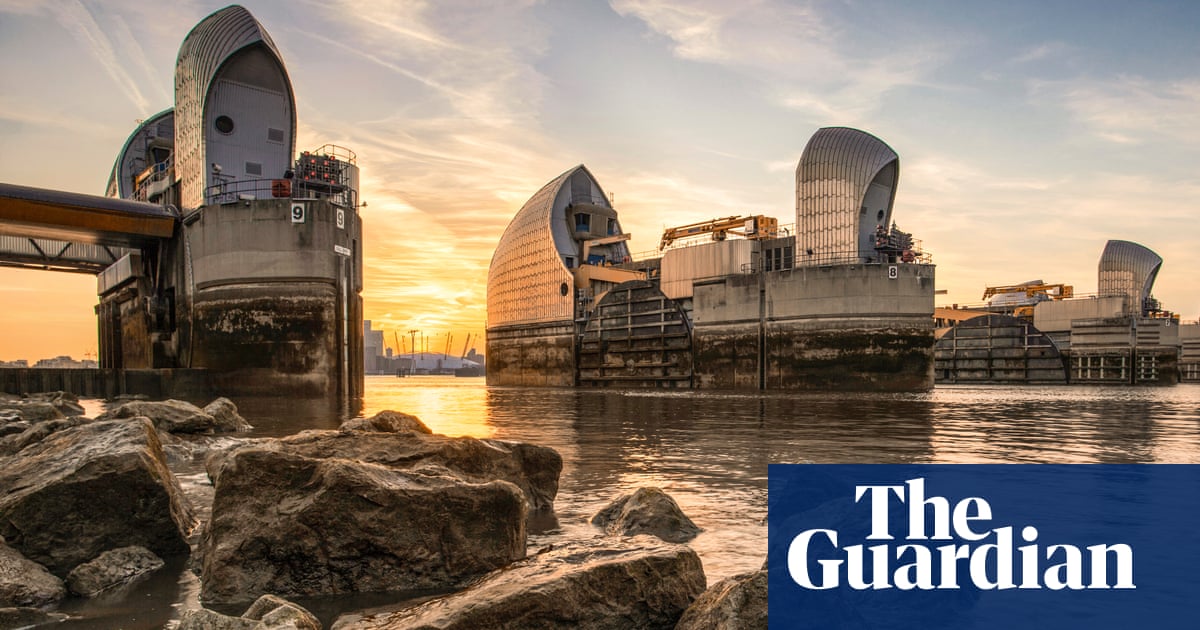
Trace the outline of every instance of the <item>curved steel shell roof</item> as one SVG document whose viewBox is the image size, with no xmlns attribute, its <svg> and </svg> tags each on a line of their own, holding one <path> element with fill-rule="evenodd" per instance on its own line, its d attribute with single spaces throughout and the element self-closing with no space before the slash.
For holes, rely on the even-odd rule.
<svg viewBox="0 0 1200 630">
<path fill-rule="evenodd" d="M 1134 242 L 1119 240 L 1109 240 L 1105 246 L 1098 265 L 1098 294 L 1103 295 L 1127 295 L 1126 310 L 1139 313 L 1146 299 L 1150 297 L 1154 281 L 1163 261 L 1159 255 L 1147 248 Z"/>
<path fill-rule="evenodd" d="M 569 320 L 573 319 L 574 284 L 573 275 L 561 257 L 575 252 L 563 252 L 556 246 L 553 225 L 557 213 L 574 200 L 576 187 L 582 184 L 602 190 L 587 168 L 580 165 L 567 171 L 546 184 L 529 199 L 516 214 L 502 235 L 494 253 L 489 268 L 487 290 L 488 327 Z M 602 193 L 597 196 L 588 196 L 588 202 L 612 209 Z"/>
<path fill-rule="evenodd" d="M 240 51 L 250 46 L 261 45 L 278 64 L 291 106 L 291 139 L 295 136 L 296 122 L 294 93 L 281 55 L 265 29 L 244 7 L 231 5 L 208 16 L 195 26 L 181 44 L 175 72 L 176 169 L 181 181 L 181 205 L 187 209 L 202 205 L 208 167 L 206 163 L 204 118 L 206 102 L 212 84 L 223 64 Z M 294 155 L 294 145 L 287 147 L 289 159 Z"/>
<path fill-rule="evenodd" d="M 855 262 L 874 253 L 862 251 L 864 238 L 879 222 L 886 227 L 890 222 L 899 170 L 899 156 L 885 143 L 871 134 L 852 128 L 821 128 L 812 136 L 805 148 L 796 170 L 796 231 L 797 265 L 811 260 L 812 264 L 838 262 Z M 872 208 L 871 217 L 864 217 L 865 202 L 872 182 L 880 185 L 880 208 Z"/>
<path fill-rule="evenodd" d="M 106 191 L 107 196 L 127 199 L 133 196 L 132 176 L 136 174 L 138 159 L 140 159 L 141 168 L 151 165 L 145 160 L 146 152 L 145 143 L 152 137 L 161 136 L 160 131 L 170 130 L 170 134 L 165 137 L 173 143 L 174 139 L 174 108 L 169 108 L 150 117 L 137 126 L 124 144 L 115 161 Z"/>
</svg>

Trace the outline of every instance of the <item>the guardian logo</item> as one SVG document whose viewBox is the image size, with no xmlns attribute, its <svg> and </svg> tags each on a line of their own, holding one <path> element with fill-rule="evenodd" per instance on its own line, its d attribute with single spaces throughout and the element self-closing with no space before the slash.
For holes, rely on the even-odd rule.
<svg viewBox="0 0 1200 630">
<path fill-rule="evenodd" d="M 1134 551 L 1131 545 L 1118 542 L 1079 546 L 1058 540 L 1049 545 L 1039 539 L 1039 531 L 1033 524 L 993 526 L 992 508 L 983 497 L 968 497 L 952 503 L 945 496 L 927 496 L 925 478 L 912 478 L 899 485 L 855 485 L 854 505 L 870 512 L 870 533 L 864 539 L 880 543 L 839 545 L 839 530 L 823 528 L 806 529 L 792 538 L 787 548 L 786 565 L 789 578 L 803 589 L 822 590 L 848 587 L 855 590 L 929 590 L 958 589 L 968 585 L 981 590 L 1029 589 L 1076 590 L 1134 589 Z M 908 515 L 901 523 L 892 523 L 891 513 Z"/>
</svg>

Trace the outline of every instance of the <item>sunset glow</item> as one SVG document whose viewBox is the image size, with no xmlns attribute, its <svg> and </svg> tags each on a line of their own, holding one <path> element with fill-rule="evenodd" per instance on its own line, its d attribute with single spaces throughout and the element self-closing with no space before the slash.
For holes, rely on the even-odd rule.
<svg viewBox="0 0 1200 630">
<path fill-rule="evenodd" d="M 1198 237 L 1195 202 L 1200 196 L 1195 165 L 1200 158 L 1199 7 L 1189 2 L 1077 7 L 1021 2 L 969 8 L 942 3 L 614 0 L 582 3 L 334 2 L 244 3 L 272 35 L 286 62 L 298 102 L 299 150 L 332 143 L 354 149 L 362 175 L 366 316 L 390 345 L 418 329 L 437 353 L 452 333 L 451 355 L 462 353 L 467 334 L 482 353 L 487 272 L 493 249 L 510 219 L 537 189 L 567 169 L 583 162 L 611 195 L 636 253 L 654 251 L 664 227 L 729 215 L 768 214 L 790 224 L 794 215 L 794 169 L 806 141 L 818 127 L 852 125 L 881 137 L 900 155 L 901 171 L 895 218 L 933 254 L 941 303 L 978 303 L 985 286 L 1037 279 L 1073 284 L 1078 295 L 1096 291 L 1096 263 L 1107 239 L 1135 240 L 1165 259 L 1153 294 L 1185 320 L 1200 318 L 1200 277 L 1190 269 Z M 191 0 L 175 3 L 0 0 L 0 182 L 102 195 L 115 156 L 137 122 L 171 105 L 172 72 L 181 39 L 198 20 L 226 3 Z M 0 361 L 96 353 L 95 280 L 92 276 L 2 269 L 0 276 Z"/>
</svg>

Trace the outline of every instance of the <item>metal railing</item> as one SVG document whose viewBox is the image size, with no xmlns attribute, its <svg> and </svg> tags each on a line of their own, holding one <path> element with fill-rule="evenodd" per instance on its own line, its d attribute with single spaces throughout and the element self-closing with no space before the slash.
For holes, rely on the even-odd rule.
<svg viewBox="0 0 1200 630">
<path fill-rule="evenodd" d="M 328 143 L 314 150 L 302 152 L 304 153 L 332 158 L 353 165 L 356 163 L 356 153 L 348 148 L 330 143 Z"/>
<path fill-rule="evenodd" d="M 173 154 L 164 161 L 154 164 L 152 174 L 138 184 L 133 193 L 133 200 L 148 202 L 152 187 L 156 195 L 160 195 L 168 189 L 174 174 L 173 161 Z"/>
<path fill-rule="evenodd" d="M 303 179 L 250 179 L 225 181 L 205 188 L 205 199 L 207 205 L 216 205 L 264 199 L 323 199 L 335 204 L 349 208 L 355 207 L 357 202 L 357 191 L 348 187 L 332 187 L 322 184 L 309 184 Z"/>
</svg>

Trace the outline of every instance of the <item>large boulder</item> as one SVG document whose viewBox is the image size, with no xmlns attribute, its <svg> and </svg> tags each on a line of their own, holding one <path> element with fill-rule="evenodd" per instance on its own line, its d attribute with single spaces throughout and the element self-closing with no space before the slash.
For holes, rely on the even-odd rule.
<svg viewBox="0 0 1200 630">
<path fill-rule="evenodd" d="M 59 408 L 47 401 L 29 400 L 0 402 L 0 410 L 9 421 L 22 420 L 32 423 L 37 423 L 60 419 L 66 417 Z"/>
<path fill-rule="evenodd" d="M 157 432 L 147 419 L 128 421 L 89 422 L 64 428 L 23 444 L 21 449 L 0 459 L 0 536 L 29 559 L 46 566 L 54 575 L 65 576 L 70 570 L 110 549 L 132 545 L 144 546 L 164 558 L 188 553 L 186 538 L 195 521 L 176 479 L 167 468 Z M 24 434 L 2 439 L 22 438 Z"/>
<path fill-rule="evenodd" d="M 554 449 L 523 443 L 426 434 L 417 430 L 396 433 L 359 430 L 340 431 L 306 431 L 286 438 L 257 440 L 228 449 L 212 451 L 206 461 L 207 470 L 215 485 L 230 455 L 244 449 L 285 452 L 316 459 L 346 459 L 382 465 L 390 469 L 418 471 L 429 466 L 447 469 L 468 482 L 482 483 L 498 479 L 516 484 L 525 494 L 531 508 L 535 510 L 551 509 L 558 489 L 558 480 L 562 467 L 562 459 Z"/>
<path fill-rule="evenodd" d="M 527 629 L 672 629 L 688 606 L 704 591 L 706 581 L 698 555 L 686 546 L 667 545 L 645 536 L 627 541 L 577 542 L 541 553 L 488 575 L 464 590 L 397 612 L 370 616 L 346 615 L 334 622 L 333 629 L 420 630 Z"/>
<path fill-rule="evenodd" d="M 26 400 L 39 402 L 45 402 L 49 403 L 60 411 L 63 416 L 71 417 L 85 415 L 86 411 L 80 403 L 78 396 L 72 393 L 63 391 L 55 391 L 53 392 L 47 392 L 30 394 L 26 396 Z"/>
<path fill-rule="evenodd" d="M 768 626 L 768 575 L 765 569 L 728 578 L 709 588 L 685 611 L 675 630 L 766 630 Z"/>
<path fill-rule="evenodd" d="M 28 446 L 39 442 L 54 433 L 90 423 L 90 419 L 76 417 L 41 422 L 33 424 L 27 422 L 13 423 L 26 428 L 18 433 L 6 434 L 0 438 L 0 457 L 16 454 Z"/>
<path fill-rule="evenodd" d="M 468 482 L 438 466 L 424 466 L 418 471 L 400 470 L 354 458 L 353 450 L 345 457 L 317 457 L 308 452 L 311 441 L 264 440 L 225 453 L 215 482 L 212 517 L 204 533 L 201 600 L 224 604 L 247 601 L 268 592 L 287 597 L 452 587 L 525 556 L 525 502 L 521 490 L 507 481 Z"/>
<path fill-rule="evenodd" d="M 400 433 L 414 432 L 432 434 L 431 430 L 415 416 L 395 411 L 385 410 L 369 418 L 355 418 L 342 423 L 338 430 L 347 431 L 358 431 Z"/>
<path fill-rule="evenodd" d="M 183 613 L 178 630 L 322 630 L 322 625 L 316 617 L 302 607 L 273 595 L 264 595 L 257 600 L 239 617 L 233 617 L 217 613 L 207 609 L 189 610 Z"/>
<path fill-rule="evenodd" d="M 668 542 L 681 543 L 693 539 L 701 530 L 682 511 L 673 498 L 659 488 L 653 487 L 642 487 L 615 500 L 590 519 L 593 524 L 602 528 L 610 535 L 631 536 L 645 534 L 656 536 Z"/>
<path fill-rule="evenodd" d="M 27 559 L 14 549 L 0 541 L 0 608 L 15 607 L 40 607 L 55 603 L 65 597 L 66 593 L 63 582 L 40 565 Z"/>
<path fill-rule="evenodd" d="M 228 399 L 220 398 L 210 404 L 208 408 L 202 409 L 188 402 L 176 400 L 156 401 L 144 401 L 138 400 L 127 402 L 100 415 L 97 420 L 125 419 L 140 417 L 149 418 L 159 430 L 172 433 L 194 434 L 198 433 L 207 434 L 222 432 L 247 431 L 252 428 L 237 412 L 236 406 Z"/>
<path fill-rule="evenodd" d="M 214 422 L 213 429 L 218 432 L 247 432 L 252 430 L 253 426 L 239 414 L 236 406 L 229 398 L 220 397 L 204 407 L 203 412 L 212 417 Z"/>
<path fill-rule="evenodd" d="M 164 561 L 148 549 L 137 546 L 129 546 L 106 551 L 96 558 L 80 565 L 71 570 L 67 577 L 67 585 L 73 593 L 87 597 L 93 597 L 109 589 L 123 585 L 139 579 L 163 567 Z"/>
</svg>

